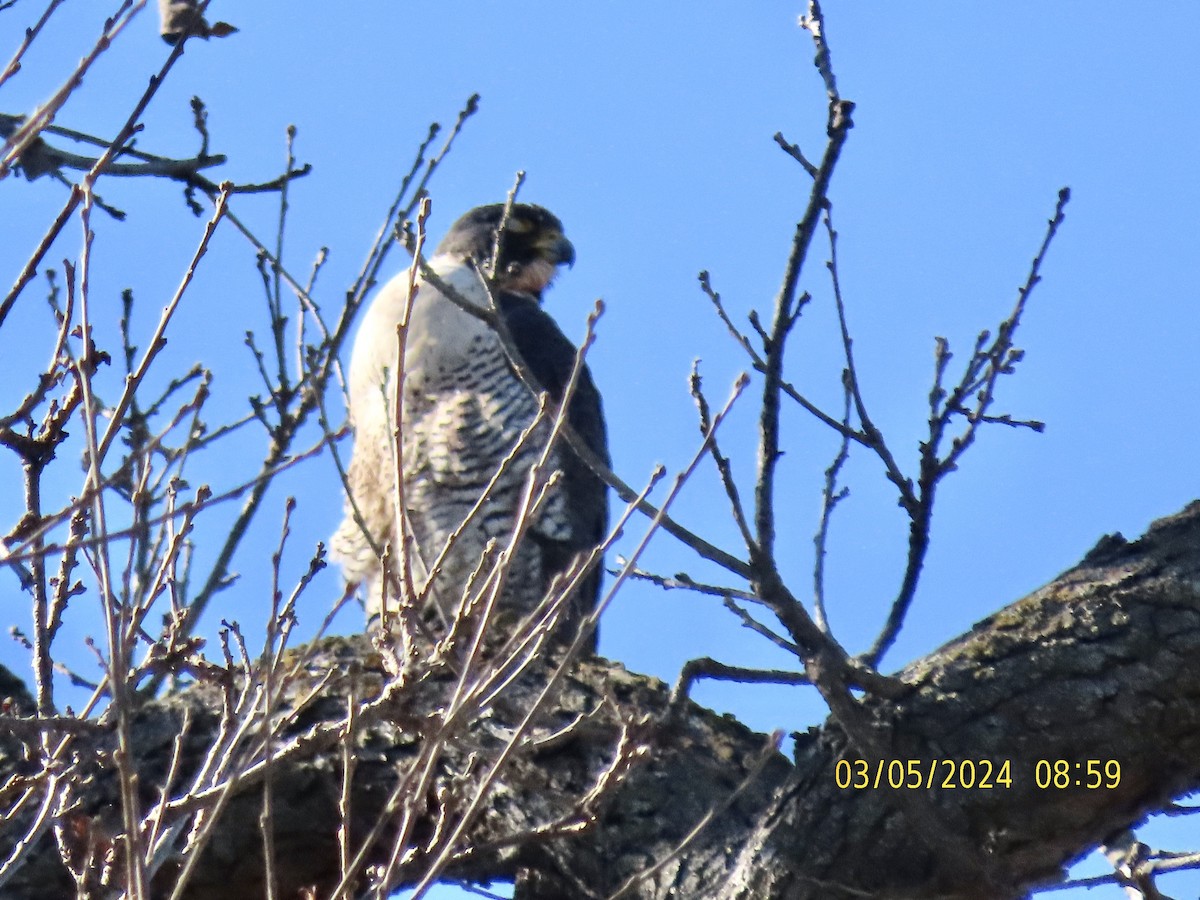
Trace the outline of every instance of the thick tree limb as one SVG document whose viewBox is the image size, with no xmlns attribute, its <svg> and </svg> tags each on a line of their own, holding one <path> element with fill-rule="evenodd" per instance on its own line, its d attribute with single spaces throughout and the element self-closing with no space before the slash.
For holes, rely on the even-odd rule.
<svg viewBox="0 0 1200 900">
<path fill-rule="evenodd" d="M 1156 524 L 1136 543 L 1107 537 L 1075 568 L 899 674 L 910 690 L 898 699 L 862 701 L 883 746 L 901 766 L 915 759 L 926 802 L 987 859 L 992 884 L 949 882 L 948 873 L 959 870 L 912 833 L 888 789 L 838 789 L 834 778 L 847 741 L 832 723 L 798 737 L 795 766 L 777 754 L 762 756 L 768 741 L 731 720 L 692 706 L 680 722 L 667 724 L 667 687 L 601 659 L 582 662 L 568 679 L 543 736 L 578 718 L 571 731 L 521 751 L 475 826 L 452 872 L 464 878 L 511 877 L 524 870 L 519 897 L 605 897 L 625 884 L 625 897 L 782 898 L 883 896 L 1016 896 L 1059 875 L 1064 864 L 1200 783 L 1200 502 Z M 271 767 L 279 896 L 292 897 L 308 884 L 327 891 L 338 879 L 337 825 L 343 755 L 337 739 L 348 696 L 376 696 L 387 677 L 365 637 L 329 639 L 315 646 L 293 698 L 334 671 L 336 676 L 276 743 L 304 734 L 305 744 Z M 418 751 L 423 723 L 444 703 L 454 678 L 430 676 L 394 695 L 381 716 L 359 723 L 351 801 L 353 845 L 368 830 L 396 783 L 396 772 Z M 263 896 L 258 784 L 248 777 L 227 808 L 188 897 L 228 900 Z M 207 684 L 146 706 L 133 723 L 140 786 L 152 797 L 189 711 L 181 772 L 196 765 L 218 721 L 223 692 Z M 537 686 L 534 679 L 512 685 L 496 707 L 448 745 L 440 764 L 439 789 L 461 797 L 482 768 L 470 759 L 495 753 Z M 93 777 L 70 820 L 72 833 L 99 837 L 121 820 L 113 808 L 117 782 L 102 754 L 111 737 L 101 729 L 71 729 L 74 766 Z M 575 835 L 550 834 L 545 825 L 578 818 L 578 802 L 609 764 L 621 731 L 652 747 L 645 761 L 598 807 L 599 823 Z M 0 894 L 30 900 L 73 895 L 52 836 L 46 831 Z M 948 766 L 936 768 L 933 789 L 924 791 L 924 780 L 937 760 L 1009 762 L 1011 787 L 942 789 Z M 6 805 L 13 800 L 13 776 L 37 771 L 19 752 L 29 726 L 0 722 L 0 778 Z M 1120 784 L 1091 790 L 1073 786 L 1091 760 L 1119 760 Z M 1067 789 L 1036 787 L 1037 760 L 1062 760 L 1071 765 Z M 35 802 L 0 828 L 0 856 L 6 857 L 36 810 Z M 713 808 L 719 812 L 689 845 L 678 847 L 696 823 Z M 28 701 L 0 671 L 0 682 L 19 706 Z M 668 856 L 670 860 L 640 882 L 628 880 Z M 540 830 L 543 838 L 513 843 L 513 836 Z"/>
</svg>

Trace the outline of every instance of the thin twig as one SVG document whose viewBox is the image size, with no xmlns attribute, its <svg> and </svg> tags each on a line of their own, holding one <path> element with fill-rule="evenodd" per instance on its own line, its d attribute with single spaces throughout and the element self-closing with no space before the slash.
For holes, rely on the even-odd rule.
<svg viewBox="0 0 1200 900">
<path fill-rule="evenodd" d="M 836 507 L 849 493 L 848 488 L 837 489 L 837 478 L 849 455 L 849 440 L 843 433 L 839 445 L 839 449 L 833 461 L 825 471 L 825 482 L 822 492 L 822 509 L 820 523 L 814 539 L 815 550 L 813 575 L 814 589 L 814 620 L 822 631 L 829 632 L 829 627 L 826 614 L 825 593 L 825 560 L 827 553 L 828 535 L 833 512 Z M 848 371 L 845 375 L 843 422 L 848 425 L 851 412 L 851 391 Z"/>
<path fill-rule="evenodd" d="M 724 664 L 710 657 L 690 659 L 682 668 L 670 695 L 670 706 L 678 714 L 689 697 L 693 684 L 702 679 L 729 681 L 740 683 L 755 683 L 797 685 L 806 685 L 812 683 L 805 673 L 782 670 L 768 670 Z"/>
<path fill-rule="evenodd" d="M 1024 283 L 1019 287 L 1016 303 L 989 343 L 987 331 L 977 338 L 975 350 L 957 386 L 946 394 L 941 387 L 942 379 L 950 355 L 944 338 L 938 344 L 934 389 L 930 396 L 931 409 L 928 439 L 922 442 L 917 493 L 910 511 L 909 551 L 904 577 L 885 624 L 863 660 L 874 667 L 896 640 L 915 595 L 920 573 L 929 547 L 932 513 L 937 488 L 941 480 L 956 468 L 963 454 L 976 438 L 979 425 L 987 422 L 986 411 L 994 398 L 996 385 L 1000 376 L 1011 373 L 1021 355 L 1012 347 L 1012 337 L 1019 326 L 1030 295 L 1040 280 L 1040 271 L 1051 244 L 1065 217 L 1065 207 L 1070 198 L 1069 188 L 1062 188 L 1059 192 L 1054 212 Z M 950 448 L 943 453 L 941 449 L 953 419 L 965 411 L 967 425 L 960 434 L 951 439 Z"/>
<path fill-rule="evenodd" d="M 711 442 L 710 452 L 719 474 L 720 479 L 730 505 L 732 515 L 741 535 L 748 554 L 753 559 L 758 549 L 750 529 L 729 458 L 722 453 L 714 437 Z M 689 388 L 698 411 L 701 434 L 709 434 L 711 430 L 711 414 L 707 400 L 703 392 L 698 359 L 693 364 L 689 382 Z"/>
</svg>

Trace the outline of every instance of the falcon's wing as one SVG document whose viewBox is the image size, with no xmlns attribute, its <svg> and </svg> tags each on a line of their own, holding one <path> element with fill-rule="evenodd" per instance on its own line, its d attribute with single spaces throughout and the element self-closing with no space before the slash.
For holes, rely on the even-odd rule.
<svg viewBox="0 0 1200 900">
<path fill-rule="evenodd" d="M 575 360 L 577 349 L 531 295 L 502 291 L 496 299 L 518 351 L 541 387 L 556 401 L 561 400 Z M 561 457 L 567 511 L 571 522 L 571 538 L 568 542 L 539 539 L 551 570 L 561 571 L 575 554 L 596 545 L 606 535 L 608 518 L 606 485 L 563 441 Z M 608 465 L 609 459 L 606 428 L 600 394 L 585 363 L 581 370 L 567 412 L 567 421 L 587 446 Z M 600 577 L 599 568 L 580 593 L 590 609 L 597 599 Z"/>
</svg>

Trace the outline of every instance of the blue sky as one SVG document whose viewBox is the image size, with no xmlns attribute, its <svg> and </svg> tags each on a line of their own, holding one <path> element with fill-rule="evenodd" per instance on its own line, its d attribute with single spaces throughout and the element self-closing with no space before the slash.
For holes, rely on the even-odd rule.
<svg viewBox="0 0 1200 900">
<path fill-rule="evenodd" d="M 1198 235 L 1200 121 L 1200 5 L 1165 3 L 1132 15 L 1127 3 L 1070 1 L 1054 4 L 828 4 L 826 16 L 841 93 L 859 106 L 832 188 L 843 285 L 867 402 L 909 472 L 923 428 L 934 335 L 947 336 L 961 361 L 978 329 L 994 327 L 1011 306 L 1062 185 L 1074 194 L 1017 342 L 1028 358 L 1001 389 L 999 409 L 1048 423 L 1045 435 L 993 428 L 941 491 L 931 554 L 912 615 L 886 665 L 900 667 L 1069 567 L 1105 532 L 1137 533 L 1200 494 Z M 140 148 L 182 157 L 195 151 L 188 100 L 195 93 L 208 103 L 214 150 L 231 158 L 218 177 L 255 182 L 278 173 L 286 125 L 297 125 L 296 155 L 316 171 L 294 186 L 286 260 L 303 273 L 321 245 L 332 251 L 317 292 L 330 307 L 352 279 L 429 121 L 449 124 L 467 96 L 479 91 L 482 105 L 432 185 L 435 235 L 470 206 L 502 199 L 519 168 L 529 174 L 521 198 L 548 206 L 562 218 L 579 256 L 546 300 L 568 334 L 577 335 L 595 297 L 609 305 L 590 364 L 605 396 L 615 468 L 630 482 L 641 482 L 657 461 L 678 469 L 696 448 L 696 425 L 685 376 L 699 357 L 711 397 L 721 401 L 746 363 L 710 311 L 695 279 L 706 268 L 734 314 L 769 310 L 808 188 L 806 175 L 770 139 L 777 130 L 814 158 L 824 146 L 825 101 L 796 3 L 514 3 L 402 4 L 362 0 L 346 15 L 325 4 L 216 3 L 211 11 L 242 29 L 236 36 L 190 47 L 146 116 Z M 862 453 L 845 470 L 852 496 L 839 508 L 831 539 L 829 602 L 835 632 L 851 650 L 863 649 L 882 623 L 903 564 L 905 525 L 878 465 Z M 131 221 L 98 221 L 93 293 L 115 304 L 122 287 L 134 288 L 147 335 L 201 234 L 171 183 L 107 181 L 100 189 Z M 202 357 L 218 368 L 214 404 L 236 416 L 255 385 L 242 334 L 267 319 L 249 247 L 229 228 L 220 233 L 177 322 L 160 379 Z M 744 665 L 787 663 L 710 601 L 631 584 L 602 625 L 601 652 L 670 682 L 685 659 L 706 654 Z M 298 577 L 312 546 L 335 528 L 341 507 L 330 465 L 321 460 L 292 475 L 273 493 L 268 526 L 237 563 L 243 581 L 221 596 L 208 617 L 261 621 L 265 557 L 288 493 L 300 499 L 287 564 Z M 823 470 L 837 448 L 833 436 L 793 411 L 783 425 L 787 451 L 781 470 L 781 559 L 798 593 L 807 592 Z M 57 122 L 111 135 L 166 54 L 148 9 L 101 60 Z M 63 9 L 15 78 L 0 90 L 0 111 L 28 112 L 58 85 L 111 9 Z M 814 295 L 789 360 L 790 378 L 831 407 L 838 401 L 839 351 L 819 241 L 802 285 Z M 65 194 L 55 183 L 8 180 L 0 191 L 0 275 L 11 280 Z M 701 686 L 696 697 L 761 729 L 805 727 L 823 718 L 821 706 L 803 689 Z M 35 289 L 0 333 L 0 359 L 25 373 L 49 354 L 47 318 Z M 712 470 L 704 468 L 677 505 L 678 518 L 717 544 L 738 546 Z M 753 387 L 723 438 L 747 486 L 754 447 Z M 651 546 L 650 568 L 716 577 L 665 534 Z M 339 585 L 331 569 L 306 597 L 301 627 L 314 628 Z M 14 45 L 37 4 L 27 0 L 0 14 L 0 52 Z M 265 236 L 273 235 L 274 200 L 239 197 L 235 209 Z M 13 509 L 20 485 L 14 462 L 0 457 L 0 508 Z M 192 478 L 226 479 L 238 458 L 200 462 Z M 62 639 L 66 648 L 97 627 L 81 606 Z M 49 258 L 77 257 L 80 231 L 68 228 Z M 217 510 L 196 535 L 218 534 L 230 511 Z M 1169 848 L 1198 842 L 1178 829 L 1160 839 Z M 0 661 L 21 669 L 21 651 L 3 644 Z M 0 389 L 6 405 L 25 391 L 24 381 Z"/>
</svg>

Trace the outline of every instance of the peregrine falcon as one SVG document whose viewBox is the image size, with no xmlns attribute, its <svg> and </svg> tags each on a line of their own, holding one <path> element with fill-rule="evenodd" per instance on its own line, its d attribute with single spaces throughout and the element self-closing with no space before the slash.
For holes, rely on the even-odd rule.
<svg viewBox="0 0 1200 900">
<path fill-rule="evenodd" d="M 490 540 L 503 549 L 510 539 L 531 467 L 543 453 L 549 420 L 541 426 L 540 439 L 527 440 L 499 476 L 480 512 L 462 529 L 465 520 L 537 414 L 539 400 L 520 379 L 495 330 L 444 295 L 439 287 L 483 309 L 495 304 L 527 369 L 553 401 L 561 401 L 577 352 L 540 303 L 560 264 L 574 264 L 574 249 L 557 218 L 541 207 L 514 203 L 502 230 L 503 204 L 475 208 L 454 223 L 427 264 L 437 279 L 417 278 L 403 358 L 400 442 L 404 505 L 412 541 L 403 549 L 396 538 L 395 458 L 392 439 L 396 389 L 397 327 L 407 306 L 409 277 L 402 273 L 383 287 L 368 309 L 354 345 L 349 374 L 349 408 L 356 441 L 348 473 L 351 495 L 377 548 L 391 544 L 395 555 L 407 551 L 418 591 L 453 533 L 463 529 L 433 577 L 423 610 L 435 631 L 447 627 L 472 586 L 477 591 L 488 575 L 481 563 Z M 554 577 L 603 540 L 607 529 L 607 487 L 562 439 L 550 452 L 550 469 L 561 473 L 513 556 L 494 621 L 515 623 L 541 603 Z M 365 585 L 368 618 L 380 616 L 383 600 L 382 565 L 347 501 L 345 518 L 331 544 L 348 582 Z M 567 408 L 567 421 L 586 445 L 607 463 L 607 437 L 599 392 L 584 365 Z M 571 599 L 558 634 L 567 637 L 598 600 L 600 572 L 597 566 Z"/>
</svg>

